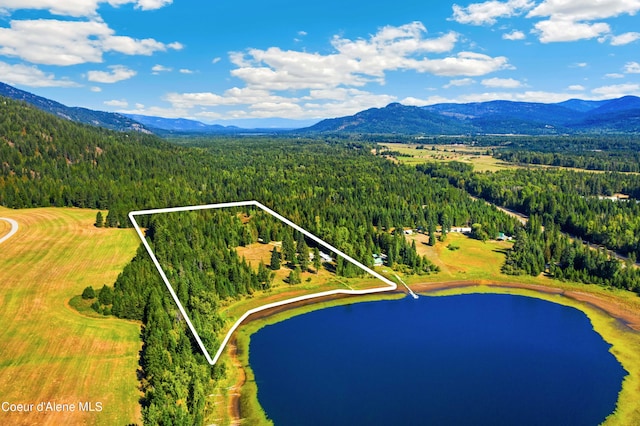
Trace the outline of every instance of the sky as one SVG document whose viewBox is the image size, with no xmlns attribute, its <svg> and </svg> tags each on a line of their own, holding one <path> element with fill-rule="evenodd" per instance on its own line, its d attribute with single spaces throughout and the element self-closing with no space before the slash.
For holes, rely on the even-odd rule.
<svg viewBox="0 0 640 426">
<path fill-rule="evenodd" d="M 546 0 L 434 1 L 324 0 L 320 2 L 245 0 L 0 0 L 0 81 L 68 105 L 100 110 L 174 118 L 189 118 L 208 123 L 245 125 L 275 123 L 279 117 L 310 124 L 324 118 L 343 116 L 394 102 L 418 106 L 444 102 L 466 103 L 499 99 L 551 103 L 574 98 L 599 100 L 640 94 L 640 0 Z"/>
</svg>

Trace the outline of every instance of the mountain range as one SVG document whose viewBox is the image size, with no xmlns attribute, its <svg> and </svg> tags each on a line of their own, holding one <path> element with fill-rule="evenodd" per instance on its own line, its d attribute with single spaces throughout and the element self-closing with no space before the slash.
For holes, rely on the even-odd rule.
<svg viewBox="0 0 640 426">
<path fill-rule="evenodd" d="M 291 130 L 297 134 L 355 133 L 386 134 L 452 135 L 513 134 L 538 135 L 569 134 L 640 134 L 640 98 L 635 96 L 625 96 L 615 99 L 598 101 L 573 99 L 558 103 L 540 103 L 505 101 L 500 100 L 465 104 L 444 103 L 420 107 L 393 103 L 381 108 L 371 108 L 350 116 L 326 119 L 308 127 Z M 0 82 L 0 95 L 25 102 L 54 115 L 73 121 L 121 131 L 135 131 L 162 134 L 201 134 L 284 131 L 281 129 L 244 129 L 239 127 L 207 124 L 189 119 L 177 119 L 96 111 L 79 107 L 69 107 Z"/>
<path fill-rule="evenodd" d="M 532 135 L 555 134 L 594 134 L 611 133 L 636 134 L 640 133 L 640 97 L 626 96 L 617 99 L 596 101 L 573 99 L 558 103 L 540 103 L 505 101 L 493 101 L 461 104 L 447 103 L 418 107 L 393 103 L 383 108 L 372 108 L 350 116 L 323 120 L 304 130 L 317 133 L 385 133 L 442 135 L 477 134 L 523 134 Z"/>
<path fill-rule="evenodd" d="M 78 107 L 69 107 L 58 102 L 21 90 L 9 85 L 0 82 L 0 96 L 4 96 L 13 99 L 23 101 L 34 106 L 39 109 L 70 121 L 102 127 L 113 130 L 122 131 L 137 131 L 145 133 L 150 133 L 152 132 L 140 123 L 130 118 L 118 113 L 114 113 L 99 111 Z"/>
</svg>

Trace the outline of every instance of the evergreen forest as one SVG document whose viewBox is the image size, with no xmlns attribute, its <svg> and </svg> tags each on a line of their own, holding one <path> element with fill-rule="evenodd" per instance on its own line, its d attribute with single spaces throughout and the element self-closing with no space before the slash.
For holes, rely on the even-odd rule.
<svg viewBox="0 0 640 426">
<path fill-rule="evenodd" d="M 555 278 L 640 291 L 640 275 L 634 265 L 640 246 L 640 176 L 627 173 L 588 173 L 570 170 L 515 169 L 492 173 L 476 173 L 470 165 L 433 163 L 410 167 L 373 155 L 374 141 L 355 135 L 347 139 L 330 137 L 269 136 L 162 139 L 157 136 L 132 132 L 116 132 L 62 120 L 17 101 L 1 98 L 0 103 L 0 205 L 12 208 L 51 206 L 92 208 L 109 212 L 96 215 L 96 226 L 131 227 L 127 214 L 133 210 L 251 200 L 257 200 L 368 266 L 373 266 L 373 254 L 385 254 L 387 265 L 414 274 L 437 272 L 435 267 L 406 241 L 401 231 L 408 228 L 425 232 L 434 243 L 436 229 L 443 239 L 454 226 L 472 227 L 471 237 L 486 240 L 503 233 L 516 239 L 502 268 L 506 274 L 550 274 Z M 293 239 L 292 249 L 314 251 L 313 245 L 296 234 L 256 213 L 247 227 L 236 215 L 211 212 L 205 214 L 161 215 L 140 218 L 156 254 L 165 264 L 181 300 L 186 301 L 194 323 L 209 325 L 203 339 L 215 347 L 225 320 L 217 313 L 220 302 L 270 287 L 271 270 L 283 262 L 305 262 L 303 268 L 314 268 L 284 246 Z M 193 339 L 143 246 L 113 284 L 96 292 L 87 289 L 86 296 L 98 295 L 97 310 L 119 317 L 141 321 L 144 346 L 140 358 L 143 418 L 146 424 L 179 425 L 205 424 L 206 400 L 215 382 L 225 375 L 224 367 L 209 365 Z M 547 164 L 595 157 L 601 170 L 631 170 L 629 157 L 615 153 L 589 155 L 589 144 L 582 155 L 543 152 L 540 139 L 529 152 L 520 145 L 511 154 L 510 161 Z M 283 240 L 283 251 L 257 270 L 249 267 L 233 248 L 261 240 Z M 492 204 L 524 213 L 531 218 L 525 227 Z M 338 266 L 338 275 L 347 276 L 359 273 L 346 265 Z M 624 193 L 620 200 L 602 198 Z M 635 142 L 627 141 L 619 147 L 635 146 Z M 614 252 L 627 257 L 620 262 Z"/>
</svg>

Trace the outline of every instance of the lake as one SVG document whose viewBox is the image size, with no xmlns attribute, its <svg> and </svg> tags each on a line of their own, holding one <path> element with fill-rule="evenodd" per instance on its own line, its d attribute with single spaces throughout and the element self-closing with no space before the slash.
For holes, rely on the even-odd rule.
<svg viewBox="0 0 640 426">
<path fill-rule="evenodd" d="M 614 410 L 625 371 L 608 350 L 610 346 L 594 331 L 586 315 L 577 309 L 529 297 L 493 294 L 472 294 L 441 297 L 425 297 L 361 303 L 324 309 L 298 316 L 263 328 L 251 337 L 249 360 L 258 386 L 258 400 L 276 425 L 596 425 Z"/>
</svg>

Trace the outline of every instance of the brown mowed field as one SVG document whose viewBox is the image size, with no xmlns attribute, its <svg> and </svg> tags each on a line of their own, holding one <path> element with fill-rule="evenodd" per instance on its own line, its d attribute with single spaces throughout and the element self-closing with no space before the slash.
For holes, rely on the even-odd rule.
<svg viewBox="0 0 640 426">
<path fill-rule="evenodd" d="M 140 324 L 111 318 L 90 318 L 79 313 L 69 306 L 68 301 L 90 285 L 97 289 L 113 283 L 119 273 L 135 254 L 139 241 L 132 229 L 101 229 L 93 227 L 96 211 L 80 209 L 52 208 L 14 210 L 0 208 L 0 216 L 15 219 L 19 224 L 19 232 L 0 245 L 0 345 L 0 403 L 33 405 L 33 411 L 21 412 L 0 410 L 0 424 L 33 424 L 52 425 L 97 424 L 110 425 L 140 422 L 138 382 L 136 376 L 140 346 Z M 69 411 L 37 411 L 40 402 L 66 405 L 59 408 Z"/>
</svg>

